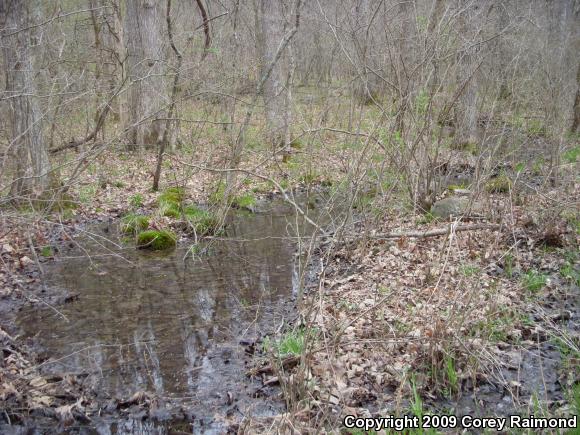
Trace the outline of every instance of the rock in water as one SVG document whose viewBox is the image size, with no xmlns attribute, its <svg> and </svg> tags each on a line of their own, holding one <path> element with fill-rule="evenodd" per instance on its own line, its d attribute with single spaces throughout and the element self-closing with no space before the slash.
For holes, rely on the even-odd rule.
<svg viewBox="0 0 580 435">
<path fill-rule="evenodd" d="M 459 216 L 465 213 L 466 210 L 469 203 L 467 198 L 463 197 L 449 197 L 436 202 L 435 202 L 431 208 L 431 214 L 436 217 L 443 219 L 447 219 L 453 216 Z"/>
</svg>

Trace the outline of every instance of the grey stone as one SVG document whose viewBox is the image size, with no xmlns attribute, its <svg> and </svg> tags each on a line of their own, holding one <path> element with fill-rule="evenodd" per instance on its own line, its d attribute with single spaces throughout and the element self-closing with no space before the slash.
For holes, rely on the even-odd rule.
<svg viewBox="0 0 580 435">
<path fill-rule="evenodd" d="M 464 197 L 457 197 L 453 196 L 441 200 L 434 203 L 431 209 L 431 214 L 436 217 L 443 219 L 447 219 L 453 216 L 459 216 L 465 213 L 466 210 L 469 203 L 468 199 Z"/>
</svg>

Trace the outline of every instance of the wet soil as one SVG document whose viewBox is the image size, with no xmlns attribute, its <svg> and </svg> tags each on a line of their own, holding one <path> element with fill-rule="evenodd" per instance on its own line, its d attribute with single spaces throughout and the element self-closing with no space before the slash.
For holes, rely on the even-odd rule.
<svg viewBox="0 0 580 435">
<path fill-rule="evenodd" d="M 521 336 L 500 346 L 497 355 L 499 363 L 491 377 L 478 385 L 469 384 L 464 386 L 465 393 L 454 401 L 444 400 L 430 403 L 435 410 L 452 410 L 455 415 L 472 415 L 481 416 L 552 412 L 556 411 L 565 404 L 570 388 L 569 382 L 578 382 L 578 373 L 566 373 L 570 370 L 577 370 L 578 361 L 572 361 L 572 367 L 566 367 L 570 362 L 565 360 L 557 338 L 563 330 L 568 337 L 580 337 L 580 287 L 558 280 L 553 291 L 549 295 L 538 300 L 533 310 L 527 313 L 533 324 L 521 330 Z M 540 401 L 547 409 L 537 409 Z"/>
<path fill-rule="evenodd" d="M 175 250 L 159 253 L 137 250 L 122 242 L 115 221 L 79 226 L 69 241 L 60 244 L 54 260 L 43 262 L 45 284 L 40 286 L 38 271 L 31 269 L 27 276 L 36 293 L 45 303 L 24 304 L 17 317 L 19 331 L 35 352 L 41 374 L 57 383 L 72 379 L 87 402 L 85 413 L 76 414 L 65 430 L 74 433 L 222 433 L 235 430 L 243 418 L 271 416 L 285 411 L 279 388 L 246 375 L 265 335 L 281 331 L 295 319 L 300 257 L 296 255 L 295 235 L 308 235 L 313 230 L 285 203 L 275 200 L 259 205 L 256 213 L 236 212 L 230 218 L 223 237 L 197 246 L 192 255 L 192 240 L 182 239 Z M 434 412 L 450 412 L 457 415 L 504 415 L 522 411 L 535 396 L 557 410 L 564 401 L 567 389 L 561 352 L 555 343 L 550 328 L 560 328 L 577 337 L 580 333 L 580 289 L 558 281 L 529 315 L 534 325 L 523 329 L 519 338 L 505 342 L 497 355 L 496 382 L 490 382 L 490 377 L 463 386 L 461 398 L 425 397 L 425 406 Z M 39 411 L 31 413 L 16 426 L 0 425 L 1 433 L 53 433 L 56 427 L 54 416 Z M 385 391 L 364 405 L 374 414 L 383 415 L 384 408 L 394 396 L 394 391 Z M 332 220 L 325 210 L 306 207 L 313 219 L 323 223 Z M 9 315 L 18 304 L 0 298 L 0 311 Z M 27 275 L 23 273 L 21 286 L 26 286 Z"/>
</svg>

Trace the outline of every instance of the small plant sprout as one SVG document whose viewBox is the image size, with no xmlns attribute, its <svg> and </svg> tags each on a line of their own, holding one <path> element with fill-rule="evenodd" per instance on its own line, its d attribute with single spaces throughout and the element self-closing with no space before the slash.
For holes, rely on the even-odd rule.
<svg viewBox="0 0 580 435">
<path fill-rule="evenodd" d="M 315 330 L 299 328 L 301 329 L 291 330 L 282 335 L 279 339 L 274 341 L 268 338 L 264 341 L 264 350 L 268 351 L 272 351 L 280 358 L 288 356 L 298 356 L 304 354 L 307 339 L 313 335 L 314 331 Z"/>
<path fill-rule="evenodd" d="M 144 199 L 142 194 L 137 193 L 137 194 L 132 195 L 130 198 L 130 205 L 134 208 L 138 208 L 143 206 L 143 203 Z"/>
<path fill-rule="evenodd" d="M 532 293 L 536 293 L 544 287 L 547 283 L 547 275 L 539 272 L 535 270 L 528 270 L 522 278 L 522 283 L 524 287 L 528 292 Z"/>
</svg>

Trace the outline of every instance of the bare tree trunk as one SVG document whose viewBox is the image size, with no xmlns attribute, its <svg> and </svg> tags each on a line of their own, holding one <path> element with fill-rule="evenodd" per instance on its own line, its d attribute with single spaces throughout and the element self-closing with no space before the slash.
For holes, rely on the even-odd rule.
<svg viewBox="0 0 580 435">
<path fill-rule="evenodd" d="M 113 19 L 112 27 L 107 35 L 110 37 L 110 46 L 113 50 L 114 55 L 116 62 L 116 68 L 120 68 L 115 77 L 123 84 L 127 77 L 127 53 L 123 28 L 123 23 L 121 9 L 120 0 L 109 0 L 113 10 Z M 127 97 L 125 93 L 121 93 L 117 98 L 116 110 L 114 118 L 119 121 L 120 125 L 125 126 L 128 124 L 128 110 Z M 112 83 L 111 89 L 115 89 L 115 83 Z"/>
<path fill-rule="evenodd" d="M 509 97 L 510 93 L 508 79 L 508 68 L 509 64 L 508 51 L 509 46 L 506 42 L 506 37 L 501 33 L 505 32 L 510 24 L 509 19 L 509 14 L 505 3 L 501 1 L 497 0 L 494 5 L 495 17 L 495 32 L 498 36 L 494 47 L 496 61 L 493 63 L 499 83 L 499 97 L 502 99 Z"/>
<path fill-rule="evenodd" d="M 286 102 L 288 94 L 284 81 L 284 63 L 281 58 L 275 64 L 263 87 L 263 94 L 269 141 L 275 149 L 286 146 L 285 141 L 288 133 L 289 123 L 289 108 Z M 261 42 L 261 75 L 263 76 L 266 69 L 270 67 L 277 52 L 278 46 L 284 35 L 283 4 L 279 1 L 261 0 L 260 8 Z"/>
<path fill-rule="evenodd" d="M 576 77 L 577 87 L 576 94 L 573 107 L 573 119 L 572 124 L 570 130 L 573 133 L 580 133 L 580 63 L 578 66 Z"/>
<path fill-rule="evenodd" d="M 303 0 L 296 0 L 294 7 L 294 17 L 295 15 L 294 27 L 281 39 L 277 48 L 269 64 L 262 67 L 263 73 L 257 85 L 256 92 L 251 104 L 249 105 L 245 115 L 244 120 L 240 126 L 236 140 L 232 148 L 232 153 L 230 162 L 231 168 L 227 173 L 226 182 L 226 190 L 224 196 L 228 201 L 231 197 L 231 194 L 235 186 L 236 180 L 237 168 L 240 162 L 245 142 L 245 133 L 253 113 L 254 107 L 260 95 L 263 95 L 265 83 L 269 80 L 272 73 L 280 59 L 284 51 L 298 30 L 300 23 L 300 11 Z"/>
<path fill-rule="evenodd" d="M 11 188 L 11 194 L 17 197 L 25 195 L 41 196 L 50 186 L 51 177 L 50 173 L 51 167 L 42 129 L 42 117 L 37 96 L 33 72 L 33 57 L 31 39 L 34 35 L 30 28 L 34 14 L 31 2 L 24 0 L 0 0 L 0 15 L 4 21 L 1 37 L 6 78 L 6 89 L 5 98 L 8 102 L 10 107 L 9 116 L 12 129 L 12 136 L 11 147 L 15 156 L 15 166 L 14 181 Z"/>
<path fill-rule="evenodd" d="M 579 62 L 576 72 L 576 92 L 572 110 L 572 122 L 570 128 L 570 133 L 580 133 L 580 64 Z M 572 12 L 571 21 L 572 36 L 571 34 L 572 42 L 571 46 L 572 48 L 572 52 L 577 52 L 580 48 L 580 4 L 579 3 Z"/>
<path fill-rule="evenodd" d="M 162 142 L 165 125 L 165 107 L 168 103 L 168 98 L 166 86 L 164 82 L 165 60 L 164 45 L 164 10 L 162 2 L 151 0 L 135 0 L 127 2 L 126 18 L 124 29 L 126 39 L 128 67 L 128 76 L 131 80 L 128 103 L 129 107 L 128 128 L 129 133 L 128 144 L 129 149 L 134 150 L 141 148 L 155 148 Z"/>
<path fill-rule="evenodd" d="M 477 61 L 476 57 L 477 51 L 477 45 L 474 40 L 477 30 L 476 16 L 480 13 L 475 10 L 478 6 L 468 1 L 461 1 L 460 6 L 462 9 L 458 18 L 461 39 L 459 42 L 460 46 L 458 54 L 457 77 L 457 86 L 461 89 L 456 110 L 456 117 L 457 121 L 455 141 L 455 145 L 460 148 L 477 143 L 477 125 L 478 115 L 477 110 L 478 98 Z"/>
<path fill-rule="evenodd" d="M 412 53 L 412 42 L 414 38 L 414 23 L 415 9 L 414 1 L 406 0 L 399 3 L 399 12 L 401 23 L 401 27 L 399 43 L 399 59 L 398 78 L 399 106 L 395 122 L 395 130 L 402 133 L 404 129 L 404 117 L 409 105 L 409 101 L 412 85 L 412 78 L 410 75 L 412 69 L 411 64 L 413 58 Z"/>
<path fill-rule="evenodd" d="M 433 95 L 439 91 L 439 63 L 437 58 L 439 35 L 438 27 L 444 12 L 445 4 L 443 0 L 434 0 L 433 8 L 429 20 L 427 37 L 433 39 L 426 41 L 426 46 L 431 52 L 431 58 L 432 72 L 429 83 L 430 90 Z"/>
<path fill-rule="evenodd" d="M 174 113 L 178 88 L 183 56 L 175 44 L 173 34 L 173 28 L 171 20 L 171 0 L 166 0 L 166 21 L 168 38 L 172 49 L 176 57 L 177 61 L 171 93 L 171 99 L 163 135 L 162 141 L 159 146 L 157 163 L 152 187 L 153 191 L 158 191 L 164 153 L 169 140 L 169 136 L 171 132 L 171 124 Z M 203 21 L 208 21 L 205 17 Z"/>
</svg>

